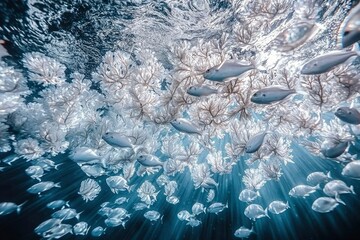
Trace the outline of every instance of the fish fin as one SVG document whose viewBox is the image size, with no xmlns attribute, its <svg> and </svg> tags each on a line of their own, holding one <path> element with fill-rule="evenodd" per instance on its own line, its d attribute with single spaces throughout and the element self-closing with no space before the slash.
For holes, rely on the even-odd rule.
<svg viewBox="0 0 360 240">
<path fill-rule="evenodd" d="M 330 179 L 332 179 L 330 171 L 329 170 L 326 176 Z"/>
<path fill-rule="evenodd" d="M 290 208 L 289 203 L 287 200 L 286 204 L 287 208 Z"/>
<path fill-rule="evenodd" d="M 339 194 L 336 194 L 335 196 L 335 200 L 339 203 L 344 204 L 342 205 L 346 205 L 344 201 L 341 200 Z"/>
<path fill-rule="evenodd" d="M 221 60 L 223 61 L 215 68 L 218 70 L 221 68 L 226 61 L 226 59 Z"/>
<path fill-rule="evenodd" d="M 80 217 L 80 214 L 84 211 L 77 213 L 75 217 L 78 221 Z"/>
<path fill-rule="evenodd" d="M 353 185 L 352 184 L 349 188 L 352 194 L 356 195 L 356 193 L 355 193 Z"/>
<path fill-rule="evenodd" d="M 60 182 L 56 183 L 55 182 L 54 187 L 61 188 Z"/>
<path fill-rule="evenodd" d="M 70 207 L 69 202 L 71 201 L 66 201 L 65 204 L 65 206 Z"/>
<path fill-rule="evenodd" d="M 270 217 L 268 213 L 268 208 L 266 208 L 264 212 L 265 213 L 265 217 L 266 215 L 269 219 Z"/>
<path fill-rule="evenodd" d="M 258 191 L 256 191 L 256 195 L 259 197 L 261 197 L 260 192 Z"/>
<path fill-rule="evenodd" d="M 136 187 L 136 185 L 134 184 L 130 186 L 128 190 L 129 193 L 133 191 Z"/>
<path fill-rule="evenodd" d="M 248 60 L 250 61 L 251 65 L 253 65 L 254 69 L 258 70 L 258 71 L 263 73 L 267 73 L 267 70 L 263 65 L 264 62 L 260 63 L 258 59 L 253 60 L 253 59 Z"/>
<path fill-rule="evenodd" d="M 21 209 L 23 205 L 25 205 L 28 201 L 28 200 L 24 202 L 19 205 L 18 206 L 16 212 L 17 210 L 17 214 L 20 214 Z"/>
<path fill-rule="evenodd" d="M 86 234 L 84 235 L 87 235 L 91 227 L 92 226 L 88 226 L 87 231 L 86 229 Z"/>
<path fill-rule="evenodd" d="M 355 43 L 354 45 L 353 43 L 352 51 L 356 53 L 358 57 L 359 55 L 360 57 L 360 48 L 359 43 Z"/>
<path fill-rule="evenodd" d="M 318 184 L 315 186 L 315 190 L 320 190 L 321 189 L 320 184 Z"/>
</svg>

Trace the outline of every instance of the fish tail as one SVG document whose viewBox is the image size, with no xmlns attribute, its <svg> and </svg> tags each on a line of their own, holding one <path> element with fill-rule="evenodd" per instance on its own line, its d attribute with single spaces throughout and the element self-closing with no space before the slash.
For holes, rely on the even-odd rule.
<svg viewBox="0 0 360 240">
<path fill-rule="evenodd" d="M 20 214 L 21 209 L 23 205 L 25 205 L 28 201 L 28 200 L 24 202 L 17 206 L 17 211 L 16 209 L 18 215 L 19 214 Z"/>
<path fill-rule="evenodd" d="M 355 193 L 353 185 L 352 184 L 349 188 L 351 192 L 351 193 L 356 195 L 356 193 Z"/>
<path fill-rule="evenodd" d="M 339 194 L 336 194 L 335 196 L 335 200 L 339 203 L 344 204 L 342 205 L 346 205 L 344 201 L 341 200 Z"/>
<path fill-rule="evenodd" d="M 54 187 L 61 188 L 60 182 L 56 183 L 55 182 Z"/>
<path fill-rule="evenodd" d="M 264 212 L 266 217 L 270 218 L 270 217 L 268 213 L 268 208 L 266 208 Z"/>
<path fill-rule="evenodd" d="M 332 179 L 330 171 L 328 171 L 327 176 L 329 179 Z"/>
<path fill-rule="evenodd" d="M 316 190 L 320 190 L 321 189 L 320 184 L 318 184 L 314 187 L 315 189 Z"/>
<path fill-rule="evenodd" d="M 352 51 L 356 53 L 357 56 L 360 56 L 360 48 L 359 43 L 355 43 L 353 46 Z"/>
<path fill-rule="evenodd" d="M 83 212 L 79 212 L 78 215 L 77 213 L 75 218 L 78 220 L 79 220 L 80 216 L 80 214 Z"/>
</svg>

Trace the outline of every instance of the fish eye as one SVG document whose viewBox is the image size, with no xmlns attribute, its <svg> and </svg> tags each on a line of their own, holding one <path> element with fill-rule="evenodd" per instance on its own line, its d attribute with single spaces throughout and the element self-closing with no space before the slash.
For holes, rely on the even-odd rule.
<svg viewBox="0 0 360 240">
<path fill-rule="evenodd" d="M 262 94 L 263 97 L 266 97 L 266 94 Z"/>
<path fill-rule="evenodd" d="M 207 73 L 210 72 L 210 69 L 207 69 L 206 71 Z"/>
<path fill-rule="evenodd" d="M 347 113 L 350 115 L 353 113 L 350 111 Z"/>
<path fill-rule="evenodd" d="M 254 93 L 254 96 L 257 96 L 257 93 Z"/>
<path fill-rule="evenodd" d="M 314 66 L 317 66 L 319 64 L 315 63 L 314 62 Z"/>
</svg>

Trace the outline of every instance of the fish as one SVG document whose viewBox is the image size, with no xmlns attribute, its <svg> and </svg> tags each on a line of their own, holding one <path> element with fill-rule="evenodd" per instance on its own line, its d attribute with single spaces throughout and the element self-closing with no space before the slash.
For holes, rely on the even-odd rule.
<svg viewBox="0 0 360 240">
<path fill-rule="evenodd" d="M 224 204 L 222 203 L 216 202 L 212 204 L 207 208 L 207 210 L 209 213 L 213 213 L 217 214 L 221 212 L 226 208 L 228 208 L 228 203 Z"/>
<path fill-rule="evenodd" d="M 168 196 L 165 198 L 167 199 L 165 200 L 171 204 L 175 205 L 179 203 L 180 201 L 180 199 L 178 197 L 174 196 Z"/>
<path fill-rule="evenodd" d="M 39 224 L 34 230 L 35 233 L 40 236 L 44 237 L 44 238 L 51 234 L 52 230 L 58 228 L 61 224 L 61 219 L 51 218 Z"/>
<path fill-rule="evenodd" d="M 150 220 L 151 221 L 158 221 L 156 220 L 160 219 L 161 215 L 159 212 L 153 210 L 149 210 L 151 211 L 146 211 L 148 212 L 144 213 L 144 216 L 145 218 Z"/>
<path fill-rule="evenodd" d="M 11 213 L 16 211 L 19 215 L 22 207 L 27 201 L 23 203 L 19 205 L 18 205 L 12 202 L 1 202 L 0 205 L 0 215 L 6 215 L 11 214 Z"/>
<path fill-rule="evenodd" d="M 51 181 L 46 181 L 42 182 L 35 184 L 27 189 L 27 192 L 34 194 L 39 194 L 39 195 L 43 192 L 47 191 L 55 187 L 57 188 L 61 188 L 60 183 L 55 183 Z"/>
<path fill-rule="evenodd" d="M 267 209 L 272 213 L 275 214 L 280 214 L 286 211 L 289 207 L 289 206 L 288 202 L 284 203 L 283 201 L 274 201 L 270 203 Z"/>
<path fill-rule="evenodd" d="M 202 222 L 199 220 L 194 218 L 190 218 L 186 225 L 190 225 L 191 227 L 195 227 L 199 226 Z"/>
<path fill-rule="evenodd" d="M 194 215 L 198 215 L 202 213 L 206 213 L 206 207 L 203 207 L 205 206 L 201 203 L 197 202 L 192 206 L 192 214 Z"/>
<path fill-rule="evenodd" d="M 231 61 L 224 61 L 224 62 L 217 66 L 213 67 L 209 69 L 204 73 L 203 72 L 203 77 L 208 80 L 218 82 L 222 82 L 238 77 L 244 73 L 250 70 L 256 69 L 256 68 L 253 64 L 243 63 Z"/>
<path fill-rule="evenodd" d="M 360 124 L 360 114 L 358 110 L 354 108 L 348 107 L 340 107 L 336 110 L 335 115 L 337 117 L 344 122 L 351 124 L 357 125 Z"/>
<path fill-rule="evenodd" d="M 284 99 L 288 96 L 296 93 L 296 90 L 292 89 L 287 89 L 282 86 L 278 86 L 274 85 L 274 86 L 265 87 L 265 88 L 259 90 L 253 94 L 250 100 L 254 103 L 259 104 L 271 104 L 277 102 L 278 102 Z"/>
<path fill-rule="evenodd" d="M 121 176 L 111 176 L 107 178 L 106 177 L 106 182 L 110 189 L 114 194 L 116 194 L 120 191 L 126 191 L 130 192 L 131 189 L 129 185 L 128 184 L 127 180 L 125 179 Z"/>
<path fill-rule="evenodd" d="M 183 133 L 192 134 L 196 134 L 201 135 L 201 131 L 192 123 L 188 120 L 183 118 L 177 118 L 170 122 L 170 123 L 175 129 Z"/>
<path fill-rule="evenodd" d="M 345 194 L 349 193 L 356 194 L 352 185 L 350 187 L 346 185 L 346 183 L 340 180 L 333 180 L 324 185 L 323 191 L 327 196 L 331 197 L 335 197 L 336 201 L 345 205 L 345 203 L 341 200 L 339 195 L 341 194 Z"/>
<path fill-rule="evenodd" d="M 141 202 L 139 203 L 134 204 L 133 208 L 135 212 L 136 211 L 140 211 L 150 207 L 149 205 Z"/>
<path fill-rule="evenodd" d="M 339 202 L 335 199 L 328 197 L 319 197 L 313 202 L 312 206 L 312 210 L 313 210 L 320 213 L 327 213 L 334 210 L 339 204 Z M 342 201 L 340 203 L 344 204 Z"/>
<path fill-rule="evenodd" d="M 319 151 L 326 157 L 331 158 L 336 158 L 343 154 L 348 147 L 348 141 L 344 141 L 346 142 L 330 143 L 325 144 L 325 142 Z"/>
<path fill-rule="evenodd" d="M 51 209 L 55 210 L 56 209 L 62 208 L 69 207 L 69 201 L 60 200 L 56 200 L 54 201 L 53 201 L 47 204 L 46 206 Z"/>
<path fill-rule="evenodd" d="M 93 165 L 83 165 L 82 164 L 81 169 L 88 177 L 92 177 L 96 178 L 104 175 L 105 174 L 105 170 L 99 164 L 95 164 Z"/>
<path fill-rule="evenodd" d="M 360 162 L 358 159 L 347 164 L 343 169 L 341 173 L 343 176 L 355 179 L 360 180 Z"/>
<path fill-rule="evenodd" d="M 249 203 L 253 201 L 258 197 L 260 196 L 259 192 L 258 191 L 256 192 L 250 189 L 245 189 L 240 192 L 239 199 L 240 201 Z"/>
<path fill-rule="evenodd" d="M 306 75 L 315 75 L 325 73 L 331 71 L 332 69 L 348 60 L 349 58 L 360 55 L 360 52 L 356 49 L 355 48 L 351 51 L 333 51 L 323 55 L 318 56 L 305 63 L 302 68 L 300 72 L 301 74 Z"/>
<path fill-rule="evenodd" d="M 95 237 L 99 237 L 105 234 L 105 230 L 107 230 L 100 226 L 96 227 L 91 231 L 91 236 Z"/>
<path fill-rule="evenodd" d="M 270 218 L 268 214 L 268 210 L 266 209 L 264 210 L 262 206 L 257 204 L 250 204 L 250 205 L 246 207 L 244 211 L 244 215 L 250 219 L 250 220 L 254 221 L 259 218 L 266 217 Z"/>
<path fill-rule="evenodd" d="M 89 224 L 88 223 L 83 221 L 84 222 L 79 222 L 74 225 L 73 228 L 73 233 L 76 235 L 85 235 L 83 236 L 87 235 L 87 234 L 91 227 L 87 225 Z"/>
<path fill-rule="evenodd" d="M 99 163 L 100 156 L 92 149 L 87 147 L 79 147 L 75 149 L 74 149 L 70 155 L 69 156 L 73 161 L 81 165 L 87 163 L 85 164 Z"/>
<path fill-rule="evenodd" d="M 339 29 L 338 40 L 338 41 L 341 45 L 342 48 L 345 48 L 359 41 L 360 41 L 360 4 L 357 5 L 357 6 L 350 10 L 350 11 L 347 16 L 343 21 Z"/>
<path fill-rule="evenodd" d="M 117 198 L 114 202 L 115 204 L 120 205 L 126 202 L 128 202 L 129 199 L 125 197 L 121 197 Z"/>
<path fill-rule="evenodd" d="M 41 166 L 33 165 L 34 166 L 29 166 L 25 171 L 27 175 L 31 177 L 33 179 L 37 179 L 35 180 L 41 181 L 41 177 L 44 175 L 44 171 L 42 167 Z"/>
<path fill-rule="evenodd" d="M 125 230 L 125 228 L 126 222 L 129 220 L 124 220 L 114 217 L 116 218 L 109 218 L 105 219 L 105 221 L 104 222 L 107 227 L 116 227 L 122 225 Z"/>
<path fill-rule="evenodd" d="M 138 156 L 136 160 L 142 165 L 146 167 L 154 167 L 163 166 L 164 164 L 165 163 L 161 162 L 159 158 L 153 155 L 147 154 L 142 154 Z"/>
<path fill-rule="evenodd" d="M 190 95 L 197 97 L 201 97 L 208 96 L 213 94 L 217 94 L 218 92 L 218 90 L 205 85 L 193 85 L 195 86 L 191 86 L 187 89 L 187 93 Z"/>
<path fill-rule="evenodd" d="M 73 233 L 72 230 L 73 229 L 72 225 L 68 224 L 61 224 L 57 226 L 52 228 L 50 233 L 45 236 L 46 238 L 53 239 L 57 239 L 61 238 L 67 234 L 70 233 L 72 234 Z"/>
<path fill-rule="evenodd" d="M 289 195 L 292 197 L 302 197 L 304 198 L 308 196 L 312 193 L 313 193 L 317 190 L 321 189 L 319 184 L 315 186 L 303 185 L 298 185 L 293 188 L 289 191 Z"/>
<path fill-rule="evenodd" d="M 63 208 L 65 209 L 61 209 L 55 212 L 51 215 L 53 219 L 54 218 L 55 218 L 63 220 L 67 220 L 75 218 L 78 220 L 79 220 L 80 216 L 81 213 L 77 213 L 75 209 L 71 208 Z"/>
<path fill-rule="evenodd" d="M 259 150 L 263 143 L 266 135 L 267 134 L 269 133 L 268 130 L 264 130 L 266 131 L 262 132 L 256 134 L 249 139 L 246 144 L 244 148 L 246 153 L 253 153 Z M 268 127 L 266 128 L 268 129 Z"/>
<path fill-rule="evenodd" d="M 116 132 L 106 132 L 102 137 L 103 140 L 110 145 L 114 147 L 125 148 L 133 148 L 133 146 L 129 138 L 120 133 Z"/>
<path fill-rule="evenodd" d="M 194 215 L 189 213 L 187 210 L 183 210 L 179 212 L 178 212 L 177 216 L 180 221 L 190 221 L 188 220 L 192 217 L 194 217 Z"/>
<path fill-rule="evenodd" d="M 244 226 L 242 226 L 236 230 L 234 234 L 235 237 L 240 238 L 248 238 L 251 234 L 251 233 L 255 232 L 253 230 L 253 228 L 249 229 Z"/>
<path fill-rule="evenodd" d="M 315 186 L 331 179 L 332 179 L 330 172 L 330 171 L 326 174 L 325 174 L 322 172 L 314 172 L 309 174 L 306 179 L 308 183 Z"/>
</svg>

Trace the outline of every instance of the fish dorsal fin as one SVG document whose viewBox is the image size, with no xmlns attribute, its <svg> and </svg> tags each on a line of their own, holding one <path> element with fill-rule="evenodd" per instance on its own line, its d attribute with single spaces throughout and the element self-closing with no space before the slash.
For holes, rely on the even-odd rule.
<svg viewBox="0 0 360 240">
<path fill-rule="evenodd" d="M 226 59 L 223 59 L 221 63 L 216 67 L 216 70 L 219 70 L 223 65 L 226 61 Z"/>
</svg>

